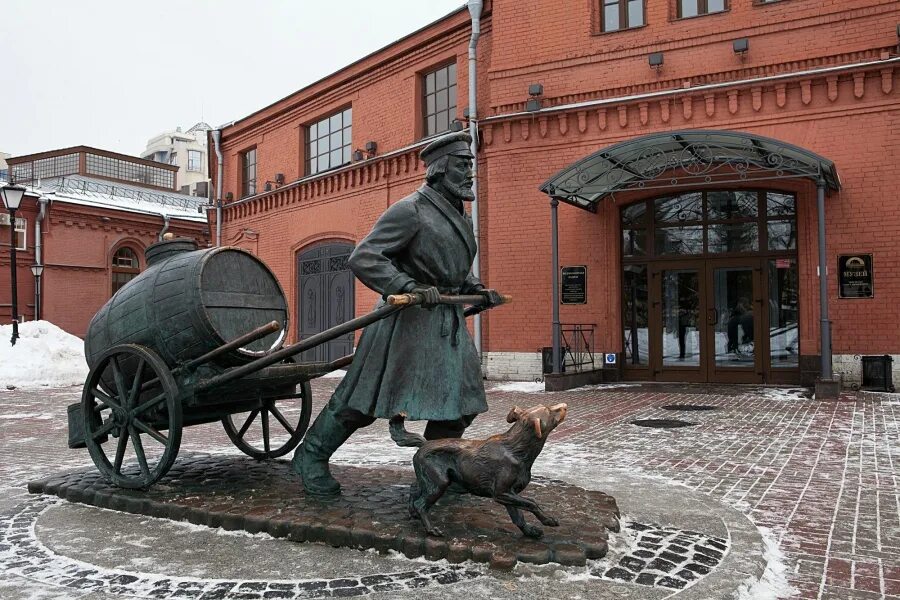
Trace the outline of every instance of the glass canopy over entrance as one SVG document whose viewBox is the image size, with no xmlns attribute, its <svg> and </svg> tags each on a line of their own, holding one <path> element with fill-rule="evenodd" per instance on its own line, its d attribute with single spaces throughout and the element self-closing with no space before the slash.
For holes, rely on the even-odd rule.
<svg viewBox="0 0 900 600">
<path fill-rule="evenodd" d="M 559 308 L 559 238 L 557 208 L 560 201 L 594 213 L 602 199 L 618 194 L 661 190 L 622 213 L 624 352 L 627 370 L 648 368 L 654 379 L 668 374 L 679 380 L 775 381 L 798 367 L 798 286 L 795 196 L 779 192 L 771 180 L 806 179 L 815 183 L 818 226 L 819 293 L 821 382 L 833 380 L 827 286 L 824 195 L 842 187 L 834 163 L 811 151 L 774 139 L 743 132 L 711 130 L 683 130 L 651 134 L 604 148 L 564 168 L 539 188 L 550 197 L 553 274 L 553 373 L 559 374 L 561 347 Z"/>
<path fill-rule="evenodd" d="M 710 130 L 683 130 L 648 135 L 607 147 L 563 169 L 542 185 L 541 190 L 554 198 L 586 210 L 594 211 L 602 199 L 617 192 L 660 189 L 671 190 L 731 183 L 778 179 L 805 178 L 823 182 L 831 192 L 840 189 L 839 178 L 833 162 L 807 150 L 777 140 L 742 132 Z"/>
</svg>

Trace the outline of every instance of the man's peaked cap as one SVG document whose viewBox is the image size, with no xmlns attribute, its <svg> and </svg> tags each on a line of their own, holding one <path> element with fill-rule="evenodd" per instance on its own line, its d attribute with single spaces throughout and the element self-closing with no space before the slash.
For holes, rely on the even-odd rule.
<svg viewBox="0 0 900 600">
<path fill-rule="evenodd" d="M 473 157 L 470 147 L 472 140 L 471 135 L 466 131 L 454 132 L 440 137 L 431 142 L 420 151 L 420 156 L 427 166 L 443 156 L 451 155 Z"/>
</svg>

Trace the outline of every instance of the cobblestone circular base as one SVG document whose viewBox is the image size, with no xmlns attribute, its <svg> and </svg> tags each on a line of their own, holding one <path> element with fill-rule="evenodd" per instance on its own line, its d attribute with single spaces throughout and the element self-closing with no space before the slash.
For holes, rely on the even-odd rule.
<svg viewBox="0 0 900 600">
<path fill-rule="evenodd" d="M 419 521 L 408 518 L 407 502 L 413 471 L 380 467 L 333 466 L 333 472 L 344 488 L 341 497 L 326 501 L 304 496 L 299 480 L 286 461 L 261 462 L 242 457 L 196 455 L 180 458 L 168 475 L 147 491 L 120 489 L 110 485 L 94 470 L 69 473 L 29 483 L 30 492 L 56 495 L 67 500 L 115 510 L 252 533 L 266 532 L 274 537 L 300 542 L 321 542 L 337 547 L 398 551 L 410 558 L 423 556 L 431 560 L 446 559 L 453 564 L 471 560 L 505 570 L 513 568 L 517 561 L 539 564 L 585 565 L 587 560 L 602 558 L 607 553 L 607 531 L 619 531 L 619 511 L 613 498 L 601 492 L 587 490 L 558 481 L 534 480 L 524 493 L 561 522 L 559 527 L 545 529 L 541 540 L 526 539 L 511 522 L 505 508 L 488 499 L 447 493 L 431 511 L 433 521 L 444 529 L 445 538 L 427 537 Z M 526 519 L 535 523 L 534 517 L 526 513 Z"/>
</svg>

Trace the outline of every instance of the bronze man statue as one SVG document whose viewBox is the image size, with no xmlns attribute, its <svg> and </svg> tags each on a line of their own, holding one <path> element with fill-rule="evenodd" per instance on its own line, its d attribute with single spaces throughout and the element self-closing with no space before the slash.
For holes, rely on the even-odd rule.
<svg viewBox="0 0 900 600">
<path fill-rule="evenodd" d="M 487 410 L 479 358 L 464 321 L 462 306 L 436 303 L 440 294 L 481 294 L 489 307 L 502 303 L 496 291 L 487 289 L 470 272 L 477 249 L 470 218 L 465 211 L 464 202 L 473 200 L 471 137 L 467 132 L 447 134 L 430 143 L 419 153 L 427 168 L 425 185 L 387 209 L 349 257 L 349 266 L 358 279 L 383 296 L 412 292 L 422 293 L 427 303 L 406 309 L 364 328 L 352 365 L 330 400 L 309 429 L 293 458 L 292 467 L 301 475 L 306 493 L 322 496 L 338 494 L 341 487 L 328 470 L 330 456 L 357 430 L 381 418 L 389 419 L 405 412 L 409 420 L 428 420 L 425 439 L 458 438 L 477 415 Z"/>
</svg>

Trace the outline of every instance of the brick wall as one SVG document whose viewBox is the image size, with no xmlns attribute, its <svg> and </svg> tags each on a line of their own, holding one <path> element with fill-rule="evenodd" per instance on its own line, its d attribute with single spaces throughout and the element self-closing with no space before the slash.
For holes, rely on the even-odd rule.
<svg viewBox="0 0 900 600">
<path fill-rule="evenodd" d="M 484 115 L 479 166 L 482 279 L 514 297 L 514 304 L 484 315 L 485 350 L 524 357 L 550 342 L 550 232 L 548 199 L 537 188 L 558 170 L 606 146 L 650 133 L 683 129 L 741 130 L 795 144 L 835 161 L 844 188 L 827 199 L 829 283 L 836 354 L 900 353 L 899 283 L 892 277 L 900 259 L 895 239 L 900 222 L 896 208 L 900 177 L 895 165 L 900 140 L 900 65 L 887 59 L 895 48 L 900 3 L 884 0 L 788 0 L 760 7 L 749 0 L 732 0 L 729 12 L 689 19 L 673 19 L 674 3 L 648 2 L 646 28 L 598 35 L 594 3 L 586 0 L 555 2 L 496 0 L 486 17 L 480 50 L 479 104 Z M 225 189 L 238 197 L 237 153 L 254 144 L 259 152 L 259 182 L 285 172 L 289 185 L 225 209 L 224 242 L 248 246 L 275 269 L 295 312 L 296 254 L 311 244 L 324 239 L 359 240 L 386 207 L 415 188 L 425 177 L 415 150 L 403 151 L 420 138 L 417 73 L 455 55 L 458 63 L 459 113 L 466 104 L 467 15 L 457 12 L 441 22 L 223 130 Z M 599 351 L 621 351 L 619 208 L 640 196 L 632 194 L 605 201 L 595 215 L 565 205 L 560 208 L 560 263 L 588 265 L 588 304 L 561 307 L 562 321 L 596 324 Z M 380 157 L 313 178 L 301 179 L 303 125 L 349 103 L 354 110 L 353 147 L 377 140 Z M 818 354 L 818 296 L 815 186 L 807 180 L 784 180 L 770 186 L 798 193 L 799 261 L 801 284 L 801 343 L 804 355 Z M 845 251 L 874 253 L 876 298 L 868 300 L 838 300 L 835 281 L 836 255 Z M 544 84 L 543 112 L 522 115 L 529 83 Z M 375 295 L 357 285 L 357 313 L 369 311 Z M 732 39 L 749 37 L 751 50 L 743 60 L 731 51 Z M 664 51 L 664 67 L 658 72 L 648 68 L 647 53 Z"/>
</svg>

